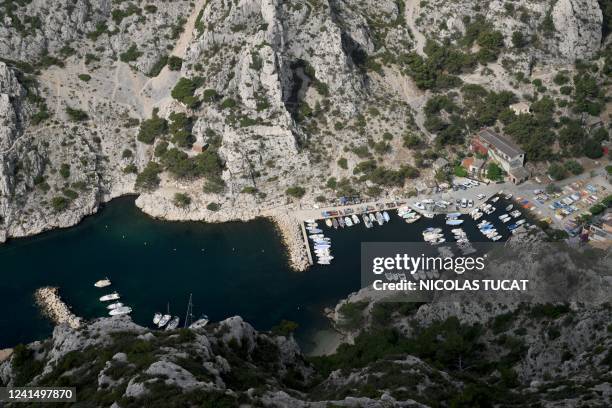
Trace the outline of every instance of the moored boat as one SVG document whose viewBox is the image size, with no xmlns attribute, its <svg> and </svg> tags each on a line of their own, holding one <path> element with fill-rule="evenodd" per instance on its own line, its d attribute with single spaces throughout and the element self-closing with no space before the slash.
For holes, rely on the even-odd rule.
<svg viewBox="0 0 612 408">
<path fill-rule="evenodd" d="M 160 313 L 155 313 L 153 319 L 153 323 L 157 325 L 160 321 L 162 317 L 162 314 Z"/>
<path fill-rule="evenodd" d="M 345 222 L 343 218 L 344 217 L 338 217 L 338 223 L 340 226 L 340 227 L 344 228 L 345 226 Z"/>
<path fill-rule="evenodd" d="M 112 303 L 107 306 L 107 309 L 111 310 L 117 308 L 122 307 L 123 305 L 123 303 L 119 302 L 114 302 L 116 303 Z"/>
<path fill-rule="evenodd" d="M 351 215 L 352 220 L 355 225 L 360 223 L 360 221 L 359 217 L 355 214 Z"/>
<path fill-rule="evenodd" d="M 347 227 L 351 227 L 353 224 L 353 223 L 350 217 L 348 217 L 348 216 L 344 218 L 345 224 Z"/>
<path fill-rule="evenodd" d="M 170 322 L 168 324 L 165 329 L 166 330 L 173 330 L 177 328 L 179 324 L 180 320 L 180 318 L 176 316 L 174 316 Z"/>
<path fill-rule="evenodd" d="M 447 225 L 461 225 L 464 221 L 465 220 L 457 219 L 447 219 L 446 222 Z"/>
<path fill-rule="evenodd" d="M 117 292 L 113 292 L 113 293 L 106 295 L 102 296 L 99 300 L 103 302 L 113 300 L 119 299 L 120 297 L 118 293 Z"/>
<path fill-rule="evenodd" d="M 104 279 L 100 280 L 99 280 L 96 282 L 95 282 L 94 286 L 98 288 L 102 288 L 107 287 L 111 285 L 111 281 L 107 278 Z"/>
<path fill-rule="evenodd" d="M 337 229 L 339 225 L 337 220 L 334 218 L 332 221 L 333 228 L 336 229 Z"/>
<path fill-rule="evenodd" d="M 382 215 L 385 222 L 389 222 L 390 221 L 390 217 L 388 213 L 386 212 L 388 211 L 383 211 Z"/>
<path fill-rule="evenodd" d="M 165 325 L 169 322 L 172 317 L 172 316 L 168 314 L 164 314 L 166 315 L 163 315 L 158 324 L 157 324 L 159 328 L 163 327 Z"/>
<path fill-rule="evenodd" d="M 384 219 L 381 213 L 380 212 L 376 212 L 375 215 L 377 223 L 378 221 L 379 226 L 382 226 L 384 223 Z"/>
<path fill-rule="evenodd" d="M 333 225 L 332 220 L 328 218 L 328 219 L 325 220 L 326 227 L 327 226 L 331 228 Z"/>
<path fill-rule="evenodd" d="M 109 315 L 114 316 L 124 315 L 128 314 L 132 312 L 132 308 L 127 306 L 123 306 L 118 308 L 117 308 L 110 311 L 109 314 Z"/>
</svg>

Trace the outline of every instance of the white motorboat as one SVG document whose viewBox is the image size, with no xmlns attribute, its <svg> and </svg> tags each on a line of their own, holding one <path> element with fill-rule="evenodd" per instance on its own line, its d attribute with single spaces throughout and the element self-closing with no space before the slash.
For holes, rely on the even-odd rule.
<svg viewBox="0 0 612 408">
<path fill-rule="evenodd" d="M 433 213 L 428 213 L 426 212 L 422 214 L 425 217 L 431 219 L 435 216 L 434 215 Z"/>
<path fill-rule="evenodd" d="M 525 223 L 526 221 L 523 219 L 521 219 L 517 221 L 516 224 L 518 226 L 519 226 Z"/>
<path fill-rule="evenodd" d="M 367 214 L 363 214 L 362 217 L 363 220 L 366 227 L 367 228 L 371 228 L 372 226 L 372 225 Z"/>
<path fill-rule="evenodd" d="M 371 222 L 372 222 L 372 226 L 375 221 L 376 223 L 376 218 L 374 214 L 373 213 L 369 213 L 368 215 Z"/>
<path fill-rule="evenodd" d="M 417 221 L 422 217 L 419 215 L 415 215 L 414 217 L 406 218 L 404 219 L 406 223 L 410 224 L 415 222 Z"/>
<path fill-rule="evenodd" d="M 327 226 L 331 228 L 333 224 L 332 225 L 332 220 L 328 218 L 328 219 L 325 220 L 326 227 Z"/>
<path fill-rule="evenodd" d="M 123 303 L 119 302 L 114 302 L 116 303 L 109 304 L 106 308 L 110 310 L 118 308 L 123 306 Z"/>
<path fill-rule="evenodd" d="M 172 316 L 168 314 L 164 314 L 166 315 L 163 315 L 158 324 L 157 324 L 159 328 L 163 327 L 165 325 L 169 322 L 172 317 Z"/>
<path fill-rule="evenodd" d="M 162 317 L 162 314 L 160 313 L 155 313 L 153 319 L 153 323 L 157 325 L 160 321 Z"/>
<path fill-rule="evenodd" d="M 508 211 L 512 210 L 513 206 L 513 204 L 511 204 L 507 206 L 505 210 Z"/>
<path fill-rule="evenodd" d="M 383 211 L 382 215 L 385 222 L 389 222 L 390 221 L 390 217 L 388 213 L 386 212 L 388 211 Z"/>
<path fill-rule="evenodd" d="M 521 216 L 521 212 L 519 210 L 515 210 L 510 213 L 510 214 L 513 218 L 517 218 Z"/>
<path fill-rule="evenodd" d="M 107 287 L 111 285 L 111 281 L 107 278 L 104 279 L 100 280 L 99 280 L 96 282 L 95 282 L 94 286 L 98 288 L 102 288 Z"/>
<path fill-rule="evenodd" d="M 384 223 L 384 219 L 381 213 L 380 212 L 376 212 L 375 215 L 377 223 L 378 221 L 379 226 L 382 226 Z"/>
<path fill-rule="evenodd" d="M 118 293 L 117 292 L 113 292 L 113 293 L 106 295 L 102 296 L 99 300 L 103 302 L 113 300 L 119 299 L 120 297 Z"/>
<path fill-rule="evenodd" d="M 317 222 L 313 219 L 307 219 L 303 221 L 306 223 L 313 223 Z"/>
<path fill-rule="evenodd" d="M 505 194 L 505 199 L 508 200 L 512 198 L 514 196 L 510 193 L 506 195 Z"/>
<path fill-rule="evenodd" d="M 453 225 L 451 226 L 460 225 L 464 222 L 464 220 L 458 219 L 447 219 L 446 222 L 447 225 Z"/>
<path fill-rule="evenodd" d="M 416 208 L 421 210 L 425 210 L 425 209 L 424 205 L 419 202 L 416 202 L 414 205 Z"/>
<path fill-rule="evenodd" d="M 355 224 L 355 225 L 360 223 L 360 220 L 358 216 L 354 214 L 350 217 L 352 218 L 353 224 Z"/>
<path fill-rule="evenodd" d="M 306 229 L 312 234 L 316 234 L 324 232 L 321 229 L 308 227 Z"/>
<path fill-rule="evenodd" d="M 349 227 L 353 226 L 353 223 L 350 217 L 348 217 L 348 216 L 344 218 L 345 224 L 348 228 Z"/>
<path fill-rule="evenodd" d="M 494 203 L 498 201 L 500 197 L 498 196 L 495 197 L 490 200 L 490 201 Z"/>
<path fill-rule="evenodd" d="M 307 223 L 307 226 L 311 228 L 317 228 L 318 226 L 319 225 L 315 222 L 313 223 Z"/>
<path fill-rule="evenodd" d="M 202 317 L 193 323 L 188 327 L 191 329 L 197 329 L 205 327 L 209 322 L 209 320 L 208 316 L 204 315 Z"/>
<path fill-rule="evenodd" d="M 132 309 L 132 308 L 127 306 L 124 306 L 117 308 L 110 311 L 109 314 L 109 315 L 113 316 L 117 316 L 124 315 L 131 313 Z"/>
<path fill-rule="evenodd" d="M 180 318 L 176 316 L 174 317 L 173 317 L 167 325 L 165 329 L 166 331 L 171 330 L 173 330 L 177 328 L 179 324 L 180 320 Z"/>
</svg>

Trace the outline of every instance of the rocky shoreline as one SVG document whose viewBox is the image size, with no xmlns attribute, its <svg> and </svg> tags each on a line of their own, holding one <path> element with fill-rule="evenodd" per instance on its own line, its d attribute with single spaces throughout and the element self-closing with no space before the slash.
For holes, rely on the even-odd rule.
<svg viewBox="0 0 612 408">
<path fill-rule="evenodd" d="M 45 315 L 47 315 L 56 325 L 65 324 L 74 329 L 80 328 L 81 323 L 81 319 L 72 313 L 67 305 L 64 303 L 59 295 L 59 289 L 56 287 L 44 287 L 36 290 L 35 297 L 37 303 Z"/>
</svg>

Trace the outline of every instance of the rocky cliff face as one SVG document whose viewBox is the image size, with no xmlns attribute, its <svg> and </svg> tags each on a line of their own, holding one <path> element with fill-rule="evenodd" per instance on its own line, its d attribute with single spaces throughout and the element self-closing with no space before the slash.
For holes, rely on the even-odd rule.
<svg viewBox="0 0 612 408">
<path fill-rule="evenodd" d="M 531 38 L 532 46 L 522 57 L 531 59 L 530 64 L 537 60 L 570 65 L 578 58 L 590 58 L 598 52 L 601 46 L 602 34 L 602 14 L 596 0 L 563 0 L 547 2 L 524 0 L 513 2 L 498 1 L 472 2 L 450 2 L 442 0 L 427 1 L 424 6 L 419 7 L 415 25 L 430 38 L 456 39 L 465 34 L 475 15 L 479 14 L 483 16 L 485 21 L 502 32 L 508 49 L 506 51 L 508 57 L 513 58 L 521 57 L 521 52 L 510 49 L 513 44 L 512 37 L 515 32 L 520 32 L 525 39 Z"/>
<path fill-rule="evenodd" d="M 602 14 L 595 0 L 491 2 L 401 1 L 299 1 L 289 3 L 275 0 L 146 2 L 77 1 L 4 2 L 0 7 L 0 61 L 2 130 L 0 134 L 1 238 L 33 234 L 49 228 L 72 225 L 107 200 L 122 194 L 141 192 L 137 204 L 151 215 L 173 219 L 198 219 L 221 221 L 273 214 L 341 196 L 404 195 L 415 188 L 409 179 L 434 177 L 430 162 L 449 152 L 432 148 L 428 141 L 438 130 L 422 108 L 436 91 L 430 81 L 453 85 L 443 74 L 436 80 L 434 70 L 451 71 L 454 66 L 425 68 L 425 78 L 420 78 L 429 39 L 479 56 L 456 73 L 462 82 L 527 94 L 530 83 L 515 82 L 515 75 L 553 66 L 571 71 L 575 59 L 597 58 L 601 40 Z M 190 203 L 177 206 L 176 193 L 188 195 Z M 557 88 L 538 87 L 538 91 L 555 95 Z"/>
</svg>

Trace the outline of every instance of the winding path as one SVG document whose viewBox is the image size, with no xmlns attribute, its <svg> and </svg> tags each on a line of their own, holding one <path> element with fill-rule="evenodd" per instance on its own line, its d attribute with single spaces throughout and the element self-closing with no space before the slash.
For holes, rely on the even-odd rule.
<svg viewBox="0 0 612 408">
<path fill-rule="evenodd" d="M 137 98 L 141 101 L 143 111 L 146 116 L 150 115 L 154 105 L 158 105 L 170 97 L 170 91 L 180 76 L 180 72 L 176 71 L 171 71 L 166 64 L 157 76 L 149 79 L 145 83 L 137 94 Z M 176 43 L 171 54 L 180 58 L 184 59 L 187 49 L 193 38 L 193 34 L 195 27 L 195 23 L 198 15 L 206 3 L 206 0 L 197 0 L 190 16 L 185 24 L 184 29 Z"/>
<path fill-rule="evenodd" d="M 416 20 L 419 16 L 420 10 L 419 0 L 407 0 L 405 10 L 405 20 L 407 25 L 410 30 L 415 41 L 415 50 L 419 55 L 424 55 L 423 49 L 426 43 L 426 39 L 424 35 L 419 31 L 416 24 Z"/>
</svg>

